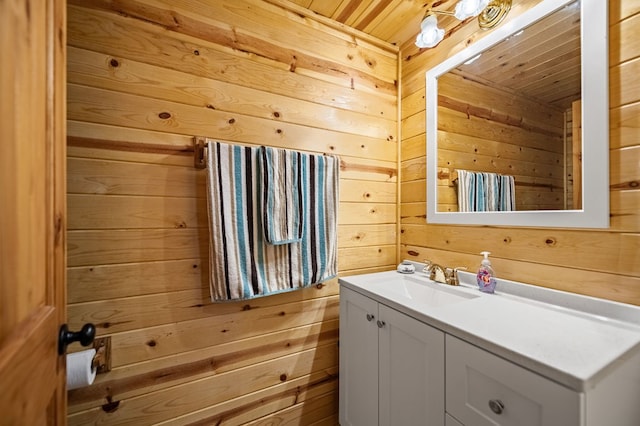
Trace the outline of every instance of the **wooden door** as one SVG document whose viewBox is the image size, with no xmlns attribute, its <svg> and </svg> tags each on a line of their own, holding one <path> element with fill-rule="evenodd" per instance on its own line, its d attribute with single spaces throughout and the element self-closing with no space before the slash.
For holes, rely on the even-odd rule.
<svg viewBox="0 0 640 426">
<path fill-rule="evenodd" d="M 66 109 L 65 98 L 66 6 L 64 0 L 0 0 L 0 391 L 0 425 L 15 425 L 65 424 L 65 360 L 57 352 L 57 333 L 65 318 L 65 119 Z"/>
</svg>

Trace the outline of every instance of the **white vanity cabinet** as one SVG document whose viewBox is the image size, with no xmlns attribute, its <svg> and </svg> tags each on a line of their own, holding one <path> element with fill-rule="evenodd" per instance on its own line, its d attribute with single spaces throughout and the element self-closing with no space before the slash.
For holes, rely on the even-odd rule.
<svg viewBox="0 0 640 426">
<path fill-rule="evenodd" d="M 444 333 L 413 318 L 352 290 L 342 286 L 340 304 L 340 422 L 341 426 L 410 425 L 439 426 L 444 425 Z"/>
<path fill-rule="evenodd" d="M 581 394 L 576 392 L 470 344 L 447 334 L 446 339 L 446 412 L 464 425 L 473 426 L 577 426 L 581 425 Z"/>
<path fill-rule="evenodd" d="M 425 277 L 414 277 L 391 271 L 340 278 L 340 425 L 345 426 L 404 425 L 475 426 L 640 426 L 640 307 L 556 291 L 498 279 L 500 292 L 485 295 L 477 290 L 474 274 L 461 273 L 461 285 L 455 288 L 432 282 Z"/>
</svg>

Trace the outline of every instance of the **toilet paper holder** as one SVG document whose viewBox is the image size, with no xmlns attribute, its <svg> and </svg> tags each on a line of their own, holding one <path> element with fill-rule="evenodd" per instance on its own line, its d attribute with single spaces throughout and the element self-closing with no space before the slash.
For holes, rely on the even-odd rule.
<svg viewBox="0 0 640 426">
<path fill-rule="evenodd" d="M 97 374 L 105 373 L 111 371 L 111 339 L 110 335 L 105 337 L 97 338 L 96 337 L 93 343 L 93 347 L 96 351 L 96 355 L 94 357 L 92 361 L 92 368 L 96 369 Z"/>
</svg>

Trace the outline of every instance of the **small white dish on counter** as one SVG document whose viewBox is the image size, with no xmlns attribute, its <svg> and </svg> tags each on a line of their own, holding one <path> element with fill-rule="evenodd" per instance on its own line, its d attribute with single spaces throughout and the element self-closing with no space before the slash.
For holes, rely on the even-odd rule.
<svg viewBox="0 0 640 426">
<path fill-rule="evenodd" d="M 413 263 L 408 261 L 403 261 L 403 262 L 399 264 L 397 268 L 397 272 L 405 274 L 413 274 L 415 271 L 415 267 Z"/>
</svg>

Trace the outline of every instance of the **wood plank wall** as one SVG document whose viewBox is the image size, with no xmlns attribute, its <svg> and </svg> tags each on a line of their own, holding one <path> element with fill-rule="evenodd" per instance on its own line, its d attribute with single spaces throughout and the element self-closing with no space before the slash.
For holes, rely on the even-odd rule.
<svg viewBox="0 0 640 426">
<path fill-rule="evenodd" d="M 243 302 L 210 304 L 207 278 L 208 236 L 204 172 L 192 168 L 191 137 L 200 135 L 240 144 L 260 144 L 340 155 L 341 163 L 339 222 L 339 270 L 341 275 L 388 270 L 396 265 L 397 169 L 397 49 L 329 22 L 258 0 L 212 0 L 203 2 L 71 0 L 68 9 L 68 315 L 72 330 L 89 321 L 97 325 L 98 336 L 112 336 L 112 372 L 98 376 L 93 386 L 69 392 L 69 424 L 282 424 L 337 424 L 338 280 L 305 290 Z"/>
<path fill-rule="evenodd" d="M 563 209 L 565 196 L 564 162 L 564 112 L 548 104 L 526 98 L 498 87 L 492 87 L 486 82 L 474 81 L 472 77 L 450 71 L 438 79 L 439 100 L 438 117 L 439 124 L 438 141 L 438 211 L 458 211 L 456 185 L 454 181 L 457 176 L 455 171 L 459 169 L 473 171 L 488 172 L 515 176 L 516 210 L 544 210 Z M 411 180 L 411 175 L 404 174 L 412 169 L 409 161 L 403 172 L 403 179 Z M 418 158 L 417 163 L 424 159 Z"/>
<path fill-rule="evenodd" d="M 542 286 L 640 305 L 640 180 L 640 61 L 640 4 L 634 0 L 611 0 L 609 4 L 610 170 L 611 228 L 603 230 L 559 229 L 437 225 L 425 223 L 425 71 L 483 35 L 473 20 L 465 25 L 443 19 L 442 24 L 450 32 L 437 48 L 420 51 L 410 41 L 401 47 L 402 70 L 401 105 L 402 110 L 401 175 L 401 257 L 419 260 L 428 259 L 450 266 L 464 266 L 477 271 L 481 250 L 490 250 L 498 277 L 528 282 Z M 515 0 L 507 21 L 536 4 L 538 0 Z M 405 173 L 410 167 L 413 174 Z"/>
</svg>

